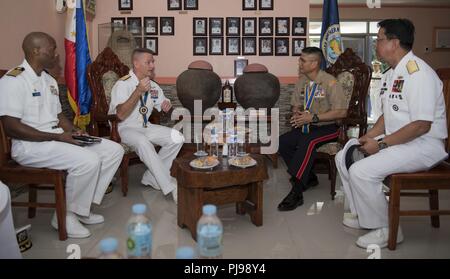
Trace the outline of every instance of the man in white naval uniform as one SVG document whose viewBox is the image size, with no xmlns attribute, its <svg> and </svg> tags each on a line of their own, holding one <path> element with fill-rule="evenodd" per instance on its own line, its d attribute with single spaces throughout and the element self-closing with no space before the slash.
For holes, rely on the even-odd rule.
<svg viewBox="0 0 450 279">
<path fill-rule="evenodd" d="M 135 49 L 132 54 L 133 70 L 130 70 L 129 74 L 121 78 L 114 86 L 112 90 L 109 114 L 116 114 L 121 121 L 118 126 L 119 132 L 122 142 L 130 146 L 135 150 L 142 162 L 146 165 L 147 169 L 142 178 L 141 183 L 145 185 L 150 185 L 157 190 L 161 189 L 165 196 L 171 192 L 175 202 L 177 202 L 177 184 L 175 179 L 170 176 L 170 168 L 184 142 L 184 138 L 181 133 L 173 129 L 159 125 L 151 124 L 148 120 L 152 112 L 153 108 L 166 113 L 170 111 L 172 107 L 170 100 L 165 97 L 162 90 L 157 83 L 152 80 L 155 76 L 155 67 L 153 55 L 151 51 L 146 49 Z M 157 154 L 154 145 L 161 145 L 161 150 Z"/>
<path fill-rule="evenodd" d="M 344 214 L 343 224 L 349 227 L 371 229 L 372 231 L 358 238 L 356 244 L 364 249 L 372 243 L 386 248 L 388 239 L 388 204 L 382 188 L 382 181 L 389 175 L 395 173 L 406 173 L 427 170 L 447 157 L 443 141 L 448 137 L 446 122 L 445 104 L 443 97 L 443 86 L 434 70 L 421 59 L 414 55 L 411 50 L 414 42 L 414 26 L 408 19 L 389 19 L 380 22 L 376 48 L 377 56 L 392 67 L 382 77 L 382 87 L 380 93 L 382 101 L 382 114 L 372 129 L 359 139 L 361 150 L 369 156 L 352 164 L 348 171 L 345 165 L 345 155 L 340 151 L 336 157 L 336 163 L 343 182 L 343 188 L 350 207 L 351 214 Z M 404 238 L 399 227 L 397 242 L 401 242 Z"/>
<path fill-rule="evenodd" d="M 0 248 L 0 259 L 18 259 L 22 258 L 16 236 L 11 209 L 11 198 L 9 188 L 0 181 Z"/>
<path fill-rule="evenodd" d="M 59 100 L 57 81 L 43 70 L 50 69 L 56 65 L 56 41 L 46 33 L 34 32 L 26 35 L 22 46 L 26 58 L 20 66 L 8 72 L 0 81 L 0 116 L 7 135 L 12 138 L 12 156 L 15 161 L 24 166 L 64 170 L 68 172 L 66 180 L 66 197 L 67 207 L 66 226 L 68 237 L 77 238 L 82 238 L 90 236 L 90 231 L 80 223 L 89 224 L 96 224 L 104 222 L 103 216 L 91 213 L 90 208 L 92 203 L 100 204 L 107 188 L 120 164 L 124 152 L 122 147 L 118 144 L 108 140 L 104 140 L 100 143 L 82 147 L 71 137 L 74 133 L 78 134 L 83 133 L 73 127 L 71 122 L 64 117 Z M 51 223 L 56 229 L 58 225 L 55 213 Z"/>
</svg>

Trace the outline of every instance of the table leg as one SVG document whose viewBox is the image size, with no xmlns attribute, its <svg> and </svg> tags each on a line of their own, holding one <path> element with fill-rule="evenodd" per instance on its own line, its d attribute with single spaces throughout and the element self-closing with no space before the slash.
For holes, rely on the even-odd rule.
<svg viewBox="0 0 450 279">
<path fill-rule="evenodd" d="M 178 226 L 182 228 L 187 227 L 190 231 L 193 238 L 196 239 L 196 231 L 197 223 L 200 218 L 202 214 L 203 198 L 203 189 L 199 188 L 188 188 L 178 186 L 178 197 L 177 214 Z"/>
<path fill-rule="evenodd" d="M 250 201 L 255 205 L 255 209 L 251 211 L 249 211 L 249 214 L 251 218 L 252 223 L 257 226 L 262 226 L 263 224 L 262 212 L 263 204 L 263 185 L 262 180 L 258 182 L 253 183 L 250 187 L 249 194 L 249 201 Z"/>
</svg>

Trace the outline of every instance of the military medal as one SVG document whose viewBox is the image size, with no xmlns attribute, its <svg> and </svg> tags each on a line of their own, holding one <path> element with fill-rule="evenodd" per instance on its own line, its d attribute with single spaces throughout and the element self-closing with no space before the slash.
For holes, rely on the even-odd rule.
<svg viewBox="0 0 450 279">
<path fill-rule="evenodd" d="M 310 109 L 312 105 L 314 100 L 315 92 L 317 88 L 318 87 L 316 83 L 313 83 L 312 89 L 309 85 L 305 85 L 305 89 L 304 108 L 304 112 L 310 113 L 309 109 Z M 303 125 L 302 126 L 302 133 L 304 134 L 308 134 L 309 132 L 309 124 L 305 124 Z"/>
<path fill-rule="evenodd" d="M 147 128 L 148 117 L 147 119 L 148 108 L 146 105 L 147 100 L 148 96 L 148 92 L 145 92 L 144 96 L 144 100 L 141 95 L 140 100 L 141 107 L 140 105 L 139 111 L 143 118 L 143 127 L 146 128 Z"/>
</svg>

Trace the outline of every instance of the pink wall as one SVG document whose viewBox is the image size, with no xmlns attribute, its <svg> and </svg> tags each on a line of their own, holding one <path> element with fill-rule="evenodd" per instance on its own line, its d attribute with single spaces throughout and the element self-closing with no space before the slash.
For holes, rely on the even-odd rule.
<svg viewBox="0 0 450 279">
<path fill-rule="evenodd" d="M 167 0 L 150 1 L 144 0 L 134 0 L 134 11 L 130 14 L 121 15 L 118 9 L 118 4 L 117 0 L 102 0 L 97 2 L 97 7 L 96 16 L 93 22 L 93 34 L 97 33 L 97 25 L 110 22 L 111 17 L 131 16 L 135 17 L 154 16 L 175 16 L 175 36 L 159 36 L 159 54 L 157 57 L 157 75 L 160 77 L 175 77 L 185 70 L 190 62 L 200 59 L 206 60 L 213 65 L 215 72 L 222 76 L 233 76 L 233 62 L 236 56 L 192 56 L 192 17 L 272 17 L 281 16 L 288 17 L 309 16 L 309 0 L 275 0 L 275 11 L 261 11 L 257 14 L 253 11 L 242 11 L 242 0 L 199 0 L 199 11 L 188 11 L 187 14 L 181 14 L 177 11 L 167 11 Z M 266 65 L 273 74 L 280 76 L 297 76 L 297 57 L 274 57 L 268 57 L 248 56 L 249 63 L 261 63 Z M 92 42 L 93 52 L 93 56 L 97 55 L 99 51 L 97 45 L 98 37 L 95 35 Z"/>
<path fill-rule="evenodd" d="M 424 53 L 425 46 L 432 48 L 433 42 L 433 27 L 450 27 L 450 8 L 423 8 L 389 7 L 378 9 L 373 9 L 358 7 L 340 7 L 340 20 L 355 20 L 368 19 L 376 21 L 387 18 L 397 18 L 401 17 L 410 19 L 414 24 L 416 28 L 416 33 L 415 42 L 413 50 L 415 54 L 423 59 L 435 69 L 443 67 L 450 67 L 450 51 L 433 51 L 430 53 Z M 310 10 L 310 19 L 322 19 L 322 9 L 313 7 Z"/>
<path fill-rule="evenodd" d="M 28 32 L 37 31 L 44 31 L 54 37 L 57 43 L 57 51 L 61 58 L 60 64 L 64 66 L 64 27 L 66 14 L 58 14 L 55 9 L 55 0 L 0 0 L 0 34 L 2 38 L 0 48 L 1 57 L 0 60 L 0 69 L 8 69 L 16 66 L 20 64 L 24 58 L 21 46 L 23 39 Z"/>
</svg>

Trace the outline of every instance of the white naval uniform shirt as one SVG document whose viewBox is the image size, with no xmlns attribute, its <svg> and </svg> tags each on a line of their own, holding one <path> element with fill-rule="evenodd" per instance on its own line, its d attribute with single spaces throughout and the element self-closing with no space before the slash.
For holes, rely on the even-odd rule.
<svg viewBox="0 0 450 279">
<path fill-rule="evenodd" d="M 44 71 L 38 76 L 25 59 L 19 67 L 23 67 L 24 71 L 15 77 L 6 75 L 0 79 L 0 116 L 9 116 L 19 118 L 21 122 L 40 131 L 54 133 L 64 133 L 63 129 L 59 128 L 55 128 L 59 122 L 57 115 L 62 112 L 61 105 L 59 99 L 59 92 L 57 83 L 55 79 Z M 12 150 L 14 156 L 14 150 L 18 143 L 23 144 L 26 149 L 30 142 L 26 141 L 12 139 Z"/>
<path fill-rule="evenodd" d="M 109 114 L 117 114 L 116 110 L 117 106 L 127 101 L 135 90 L 139 83 L 139 81 L 137 77 L 131 69 L 129 73 L 129 78 L 125 80 L 118 80 L 112 88 L 110 105 L 109 110 Z M 155 81 L 151 81 L 151 87 L 150 91 L 157 90 L 158 94 L 158 99 L 152 100 L 150 92 L 149 93 L 146 101 L 146 105 L 148 109 L 147 118 L 151 115 L 153 108 L 158 109 L 156 110 L 161 111 L 161 105 L 164 100 L 168 100 L 164 95 L 163 91 Z M 142 114 L 138 111 L 141 105 L 141 101 L 138 101 L 130 115 L 125 119 L 118 124 L 119 129 L 122 127 L 134 127 L 139 128 L 143 127 L 143 122 L 144 122 Z M 142 100 L 144 100 L 144 96 L 142 94 Z M 149 121 L 146 125 L 150 125 Z"/>
<path fill-rule="evenodd" d="M 388 71 L 382 76 L 380 94 L 384 119 L 386 135 L 392 134 L 406 125 L 417 120 L 431 121 L 432 123 L 430 131 L 420 137 L 431 137 L 437 139 L 445 139 L 448 135 L 446 121 L 445 104 L 443 96 L 443 84 L 433 69 L 429 66 L 421 59 L 414 55 L 412 51 L 405 55 L 395 68 Z M 413 64 L 414 60 L 418 67 L 418 70 L 410 74 L 407 68 L 408 61 Z"/>
</svg>

